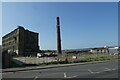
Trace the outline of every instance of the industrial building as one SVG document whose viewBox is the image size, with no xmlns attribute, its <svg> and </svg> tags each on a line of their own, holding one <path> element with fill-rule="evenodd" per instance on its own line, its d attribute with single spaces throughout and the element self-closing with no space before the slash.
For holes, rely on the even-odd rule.
<svg viewBox="0 0 120 80">
<path fill-rule="evenodd" d="M 30 31 L 26 29 L 23 29 L 25 28 L 21 26 L 17 26 L 19 27 L 6 35 L 2 37 L 2 45 L 3 51 L 4 51 L 8 50 L 6 51 L 11 52 L 17 55 L 26 56 L 34 55 L 38 52 L 39 52 L 38 40 L 38 36 L 39 34 L 35 32 Z"/>
<path fill-rule="evenodd" d="M 100 47 L 98 48 L 94 48 L 90 49 L 90 52 L 93 53 L 107 53 L 108 55 L 108 48 Z"/>
</svg>

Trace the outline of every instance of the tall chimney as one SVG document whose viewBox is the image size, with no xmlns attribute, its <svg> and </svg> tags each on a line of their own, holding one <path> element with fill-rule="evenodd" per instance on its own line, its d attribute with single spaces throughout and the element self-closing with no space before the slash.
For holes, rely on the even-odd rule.
<svg viewBox="0 0 120 80">
<path fill-rule="evenodd" d="M 60 54 L 61 54 L 61 41 L 60 30 L 60 26 L 59 17 L 57 17 L 57 26 L 56 24 L 57 32 L 57 53 Z"/>
</svg>

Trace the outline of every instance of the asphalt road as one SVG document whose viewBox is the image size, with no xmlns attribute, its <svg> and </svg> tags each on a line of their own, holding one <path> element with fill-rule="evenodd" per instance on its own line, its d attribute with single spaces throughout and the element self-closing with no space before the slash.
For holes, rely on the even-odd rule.
<svg viewBox="0 0 120 80">
<path fill-rule="evenodd" d="M 31 80 L 38 80 L 40 78 L 58 78 L 62 79 L 65 78 L 63 79 L 78 78 L 118 78 L 118 61 L 116 60 L 117 61 L 112 61 L 100 63 L 87 64 L 81 65 L 69 66 L 65 67 L 51 68 L 47 69 L 35 70 L 23 71 L 15 72 L 11 72 L 3 73 L 2 76 L 4 78 L 31 78 Z"/>
</svg>

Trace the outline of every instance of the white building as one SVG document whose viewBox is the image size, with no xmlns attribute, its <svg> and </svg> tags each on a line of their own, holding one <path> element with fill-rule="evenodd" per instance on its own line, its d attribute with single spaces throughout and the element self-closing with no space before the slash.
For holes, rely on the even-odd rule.
<svg viewBox="0 0 120 80">
<path fill-rule="evenodd" d="M 109 48 L 109 53 L 110 55 L 114 55 L 118 54 L 118 51 L 119 47 L 113 47 Z"/>
</svg>

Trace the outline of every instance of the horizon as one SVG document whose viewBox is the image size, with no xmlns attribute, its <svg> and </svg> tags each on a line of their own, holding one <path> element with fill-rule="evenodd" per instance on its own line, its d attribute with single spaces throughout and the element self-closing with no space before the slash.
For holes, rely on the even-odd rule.
<svg viewBox="0 0 120 80">
<path fill-rule="evenodd" d="M 62 49 L 62 50 L 72 50 L 73 49 L 74 50 L 74 49 L 89 49 L 89 48 L 100 48 L 100 47 L 104 47 L 104 46 L 96 46 L 97 47 L 71 48 L 71 49 Z M 28 29 L 26 28 L 23 25 L 19 25 L 19 26 L 23 27 L 25 30 L 29 30 L 30 32 L 31 30 Z M 2 37 L 6 36 L 8 34 L 12 31 L 9 32 L 3 36 Z M 42 49 L 42 50 L 51 50 L 51 49 Z M 18 28 L 18 24 L 17 27 L 14 30 L 11 30 L 13 31 Z M 112 45 L 113 48 L 114 46 L 118 46 L 118 45 Z M 107 46 L 107 47 L 111 47 L 111 46 Z M 52 49 L 52 50 L 55 50 L 55 49 Z M 1 47 L 2 45 L 0 45 Z M 34 32 L 37 33 L 37 32 Z M 38 33 L 38 34 L 40 34 Z M 32 31 L 33 32 L 33 31 Z M 106 45 L 105 45 L 106 46 Z M 41 49 L 40 49 L 41 50 Z"/>
<path fill-rule="evenodd" d="M 56 50 L 56 17 L 59 16 L 60 18 L 61 38 L 62 43 L 61 41 L 62 50 L 69 49 L 75 49 L 88 48 L 95 47 L 112 46 L 116 46 L 118 43 L 118 33 L 117 35 L 118 31 L 117 29 L 118 27 L 117 17 L 118 19 L 118 13 L 117 8 L 118 10 L 117 2 L 109 3 L 110 2 L 105 3 L 105 2 L 98 3 L 96 2 L 92 3 L 85 2 L 87 3 L 80 3 L 82 2 L 74 3 L 68 3 L 70 2 L 63 3 L 65 2 L 57 3 L 52 2 L 50 3 L 40 3 L 42 2 L 37 3 L 31 2 L 32 3 L 27 3 L 21 2 L 23 3 L 4 3 L 2 4 L 3 10 L 2 8 L 3 20 L 3 27 L 4 25 L 2 32 L 3 30 L 2 36 L 6 35 L 7 34 L 15 29 L 17 25 L 23 25 L 24 28 L 30 30 L 30 31 L 39 33 L 39 42 L 40 50 Z"/>
</svg>

